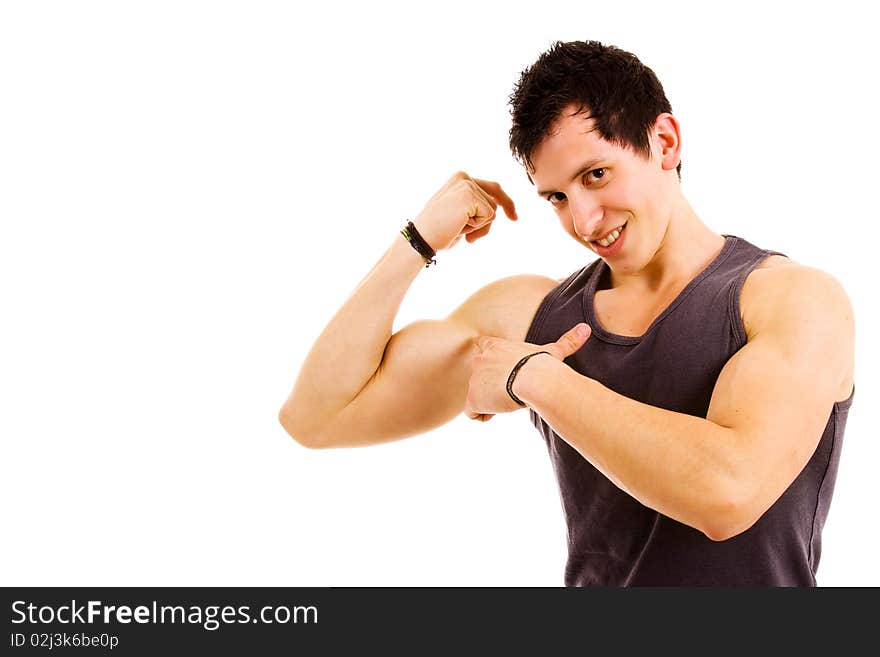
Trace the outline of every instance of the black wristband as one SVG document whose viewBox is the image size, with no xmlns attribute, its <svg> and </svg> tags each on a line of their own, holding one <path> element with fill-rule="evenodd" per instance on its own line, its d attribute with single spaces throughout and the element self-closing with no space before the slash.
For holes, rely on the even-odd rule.
<svg viewBox="0 0 880 657">
<path fill-rule="evenodd" d="M 409 221 L 405 227 L 400 232 L 410 243 L 413 248 L 426 260 L 426 267 L 436 263 L 435 257 L 436 253 L 418 232 L 412 221 Z"/>
<path fill-rule="evenodd" d="M 551 352 L 545 351 L 539 351 L 525 356 L 514 366 L 508 378 L 506 388 L 509 395 L 518 405 L 525 406 L 527 405 L 513 393 L 512 386 L 518 372 L 529 359 L 534 356 L 540 354 L 548 354 Z"/>
</svg>

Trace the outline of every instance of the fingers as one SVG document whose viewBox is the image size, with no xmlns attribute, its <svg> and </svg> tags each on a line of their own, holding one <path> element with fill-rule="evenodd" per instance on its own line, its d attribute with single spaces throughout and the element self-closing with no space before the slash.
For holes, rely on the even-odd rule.
<svg viewBox="0 0 880 657">
<path fill-rule="evenodd" d="M 448 248 L 464 237 L 469 244 L 487 235 L 496 216 L 497 205 L 501 205 L 506 215 L 512 220 L 517 220 L 516 210 L 513 201 L 497 182 L 473 178 L 463 171 L 458 171 L 451 177 L 440 191 L 435 195 L 435 199 L 448 194 L 455 195 L 451 203 L 447 202 L 446 206 L 462 221 L 451 244 L 442 248 Z"/>
<path fill-rule="evenodd" d="M 473 193 L 483 199 L 494 210 L 497 204 L 497 202 L 489 192 L 480 185 L 478 180 L 473 178 L 468 177 L 466 181 L 472 189 Z"/>
<path fill-rule="evenodd" d="M 476 228 L 480 228 L 487 222 L 494 220 L 496 204 L 495 200 L 490 196 L 473 180 L 467 180 L 468 191 L 473 199 L 473 206 L 468 213 L 468 225 Z"/>
<path fill-rule="evenodd" d="M 491 222 L 481 228 L 477 229 L 470 229 L 465 231 L 465 238 L 468 243 L 472 243 L 478 239 L 484 236 L 488 233 L 491 228 Z"/>
<path fill-rule="evenodd" d="M 579 323 L 560 337 L 552 346 L 559 357 L 564 359 L 578 351 L 588 339 L 591 333 L 591 327 L 585 323 Z"/>
<path fill-rule="evenodd" d="M 477 183 L 479 187 L 492 196 L 496 200 L 497 204 L 501 205 L 507 217 L 513 221 L 518 219 L 513 201 L 501 187 L 499 183 L 492 181 L 488 181 L 474 178 L 473 180 Z"/>
</svg>

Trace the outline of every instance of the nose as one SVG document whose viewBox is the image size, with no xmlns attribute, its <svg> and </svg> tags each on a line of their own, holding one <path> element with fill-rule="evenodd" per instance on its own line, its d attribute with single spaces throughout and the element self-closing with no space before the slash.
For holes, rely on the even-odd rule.
<svg viewBox="0 0 880 657">
<path fill-rule="evenodd" d="M 569 198 L 569 209 L 573 228 L 576 234 L 584 240 L 588 240 L 594 233 L 601 222 L 603 214 L 601 206 L 592 199 L 582 196 L 580 198 L 574 199 Z"/>
</svg>

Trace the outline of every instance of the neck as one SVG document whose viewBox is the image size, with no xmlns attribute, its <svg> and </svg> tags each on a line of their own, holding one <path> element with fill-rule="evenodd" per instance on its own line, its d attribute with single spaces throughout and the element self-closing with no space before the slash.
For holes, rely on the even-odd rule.
<svg viewBox="0 0 880 657">
<path fill-rule="evenodd" d="M 658 245 L 647 264 L 637 271 L 611 271 L 611 286 L 625 288 L 637 293 L 654 293 L 685 284 L 698 275 L 720 252 L 725 242 L 725 238 L 709 229 L 695 213 L 685 198 L 679 194 L 676 202 L 671 209 L 665 230 L 660 236 Z M 650 235 L 644 235 L 645 239 L 650 239 Z"/>
</svg>

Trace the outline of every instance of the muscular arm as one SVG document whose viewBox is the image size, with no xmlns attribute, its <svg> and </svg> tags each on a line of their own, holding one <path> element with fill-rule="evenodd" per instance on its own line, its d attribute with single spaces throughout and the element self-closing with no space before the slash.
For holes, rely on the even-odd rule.
<svg viewBox="0 0 880 657">
<path fill-rule="evenodd" d="M 363 435 L 358 444 L 400 437 L 435 425 L 454 414 L 459 386 L 467 359 L 467 345 L 476 329 L 468 312 L 442 323 L 423 322 L 408 327 L 392 338 L 392 323 L 411 283 L 424 266 L 423 259 L 402 236 L 397 236 L 391 246 L 321 333 L 306 358 L 291 393 L 279 412 L 279 420 L 286 431 L 304 445 L 318 447 L 353 439 L 345 437 L 356 430 Z M 413 222 L 420 236 L 437 251 L 451 248 L 464 237 L 470 243 L 488 234 L 499 203 L 510 220 L 516 218 L 514 204 L 497 182 L 474 179 L 459 170 L 434 195 Z M 419 405 L 402 408 L 403 403 L 416 402 L 415 397 L 395 390 L 408 384 L 414 391 L 434 393 Z M 439 386 L 428 391 L 426 383 L 432 375 Z M 427 415 L 427 421 L 413 419 Z"/>
<path fill-rule="evenodd" d="M 816 448 L 832 406 L 852 371 L 854 332 L 852 309 L 844 291 L 833 278 L 817 270 L 801 267 L 785 267 L 761 273 L 762 282 L 752 285 L 748 343 L 729 360 L 718 377 L 706 419 L 654 407 L 622 396 L 551 358 L 534 358 L 518 377 L 515 392 L 539 413 L 556 432 L 621 488 L 650 507 L 704 532 L 710 539 L 723 540 L 746 530 L 776 501 L 803 468 Z"/>
<path fill-rule="evenodd" d="M 530 322 L 541 300 L 557 283 L 551 279 L 533 275 L 522 275 L 505 278 L 489 284 L 472 295 L 444 320 L 421 320 L 410 324 L 391 336 L 368 380 L 349 401 L 335 407 L 319 407 L 320 415 L 306 404 L 302 390 L 317 398 L 317 389 L 304 384 L 302 373 L 282 413 L 282 422 L 289 433 L 302 444 L 311 447 L 349 447 L 371 445 L 420 434 L 442 425 L 461 413 L 464 407 L 474 350 L 474 338 L 487 334 L 518 340 L 524 339 Z M 358 333 L 343 323 L 335 329 L 343 334 Z M 334 377 L 329 375 L 323 384 L 332 388 Z M 338 362 L 335 367 L 345 367 L 345 362 Z"/>
<path fill-rule="evenodd" d="M 397 237 L 382 257 L 326 326 L 307 355 L 294 386 L 279 414 L 279 421 L 291 435 L 304 444 L 311 444 L 330 419 L 347 406 L 361 391 L 376 373 L 391 335 L 391 327 L 407 290 L 424 265 L 423 259 L 401 236 Z"/>
</svg>

